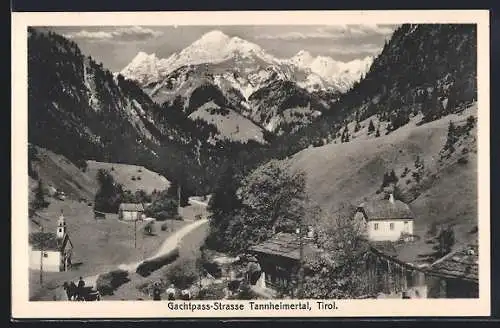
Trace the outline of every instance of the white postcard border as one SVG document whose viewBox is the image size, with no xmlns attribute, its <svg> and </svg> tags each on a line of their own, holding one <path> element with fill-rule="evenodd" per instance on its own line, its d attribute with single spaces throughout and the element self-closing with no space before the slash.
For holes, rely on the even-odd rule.
<svg viewBox="0 0 500 328">
<path fill-rule="evenodd" d="M 12 261 L 12 316 L 17 319 L 26 318 L 125 318 L 224 317 L 341 317 L 389 316 L 393 317 L 408 316 L 490 316 L 490 290 L 490 217 L 489 106 L 489 12 L 485 10 L 396 10 L 392 11 L 342 11 L 204 12 L 49 13 L 12 13 L 12 137 L 11 141 L 12 151 Z M 245 311 L 174 311 L 169 309 L 167 301 L 123 301 L 79 302 L 29 302 L 28 283 L 28 221 L 27 196 L 28 192 L 27 149 L 27 26 L 73 26 L 140 25 L 144 26 L 165 25 L 334 25 L 350 24 L 455 23 L 476 23 L 478 27 L 478 188 L 479 278 L 479 299 L 420 299 L 400 300 L 388 299 L 366 300 L 336 300 L 337 310 L 320 310 L 315 307 L 317 300 L 310 300 L 312 311 L 283 310 L 251 311 L 249 301 L 223 301 L 224 304 L 244 304 Z M 213 301 L 191 301 L 192 304 L 211 304 Z M 255 301 L 255 303 L 267 303 L 270 301 Z M 298 302 L 280 300 L 285 303 Z"/>
</svg>

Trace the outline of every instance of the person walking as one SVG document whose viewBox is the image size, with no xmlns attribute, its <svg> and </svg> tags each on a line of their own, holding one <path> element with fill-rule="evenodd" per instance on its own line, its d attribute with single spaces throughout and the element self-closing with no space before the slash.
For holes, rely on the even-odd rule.
<svg viewBox="0 0 500 328">
<path fill-rule="evenodd" d="M 169 288 L 166 291 L 168 298 L 168 300 L 175 300 L 175 296 L 176 292 L 175 287 L 172 283 Z"/>
<path fill-rule="evenodd" d="M 159 285 L 160 284 L 156 282 L 153 287 L 153 299 L 154 301 L 158 301 L 161 300 L 161 290 Z"/>
</svg>

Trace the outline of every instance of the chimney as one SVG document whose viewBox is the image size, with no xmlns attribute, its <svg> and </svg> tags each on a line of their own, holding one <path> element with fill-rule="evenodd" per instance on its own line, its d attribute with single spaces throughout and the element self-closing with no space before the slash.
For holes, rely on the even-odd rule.
<svg viewBox="0 0 500 328">
<path fill-rule="evenodd" d="M 392 203 L 394 203 L 394 196 L 392 191 L 389 195 L 389 201 Z"/>
</svg>

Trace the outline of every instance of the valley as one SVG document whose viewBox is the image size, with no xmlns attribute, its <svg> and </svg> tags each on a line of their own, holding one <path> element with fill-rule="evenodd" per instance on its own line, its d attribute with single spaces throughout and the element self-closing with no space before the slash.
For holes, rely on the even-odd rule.
<svg viewBox="0 0 500 328">
<path fill-rule="evenodd" d="M 412 272 L 431 267 L 435 261 L 478 241 L 477 121 L 480 108 L 477 97 L 476 28 L 471 25 L 435 24 L 397 26 L 376 55 L 342 61 L 302 50 L 287 58 L 274 55 L 255 43 L 216 30 L 206 31 L 195 41 L 162 59 L 141 49 L 128 65 L 113 73 L 89 54 L 84 54 L 76 42 L 57 33 L 30 27 L 28 40 L 29 98 L 28 166 L 30 190 L 30 231 L 56 231 L 59 214 L 64 213 L 73 248 L 73 268 L 62 272 L 46 272 L 44 286 L 39 286 L 37 269 L 30 268 L 30 297 L 34 300 L 49 300 L 64 281 L 107 273 L 127 276 L 108 292 L 103 299 L 147 299 L 156 281 L 165 293 L 168 285 L 217 299 L 247 296 L 269 283 L 281 296 L 298 291 L 287 289 L 296 277 L 272 267 L 264 256 L 280 256 L 282 250 L 295 247 L 285 258 L 307 262 L 311 297 L 329 296 L 362 298 L 374 289 L 393 296 L 411 283 L 398 276 L 399 288 L 386 292 L 395 286 L 392 268 L 383 273 L 356 266 L 345 272 L 332 263 L 372 263 L 364 260 L 350 261 L 366 248 Z M 357 211 L 378 201 L 385 217 L 367 218 L 363 229 L 389 236 L 381 242 L 354 231 Z M 269 277 L 261 276 L 257 287 L 238 287 L 235 293 L 221 286 L 230 280 L 245 282 L 244 268 L 258 262 Z M 344 286 L 361 286 L 370 280 L 367 290 L 344 290 L 329 281 L 336 273 L 349 281 Z M 299 255 L 293 238 L 302 238 L 306 226 L 308 242 L 315 244 Z M 335 254 L 308 258 L 318 249 Z M 392 239 L 397 222 L 405 228 Z M 138 217 L 126 220 L 123 212 L 131 212 Z M 368 271 L 371 276 L 360 282 L 355 280 Z M 319 267 L 334 273 L 324 278 Z M 131 265 L 141 263 L 145 273 Z M 382 253 L 391 246 L 396 254 Z M 378 230 L 386 222 L 388 232 Z"/>
</svg>

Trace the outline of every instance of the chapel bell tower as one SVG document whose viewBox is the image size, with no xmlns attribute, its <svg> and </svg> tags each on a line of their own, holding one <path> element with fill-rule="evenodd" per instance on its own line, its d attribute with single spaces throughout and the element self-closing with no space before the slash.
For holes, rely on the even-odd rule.
<svg viewBox="0 0 500 328">
<path fill-rule="evenodd" d="M 56 234 L 58 239 L 63 239 L 65 236 L 67 231 L 66 230 L 67 228 L 65 220 L 62 209 L 61 211 L 61 214 L 58 220 L 57 232 Z"/>
</svg>

